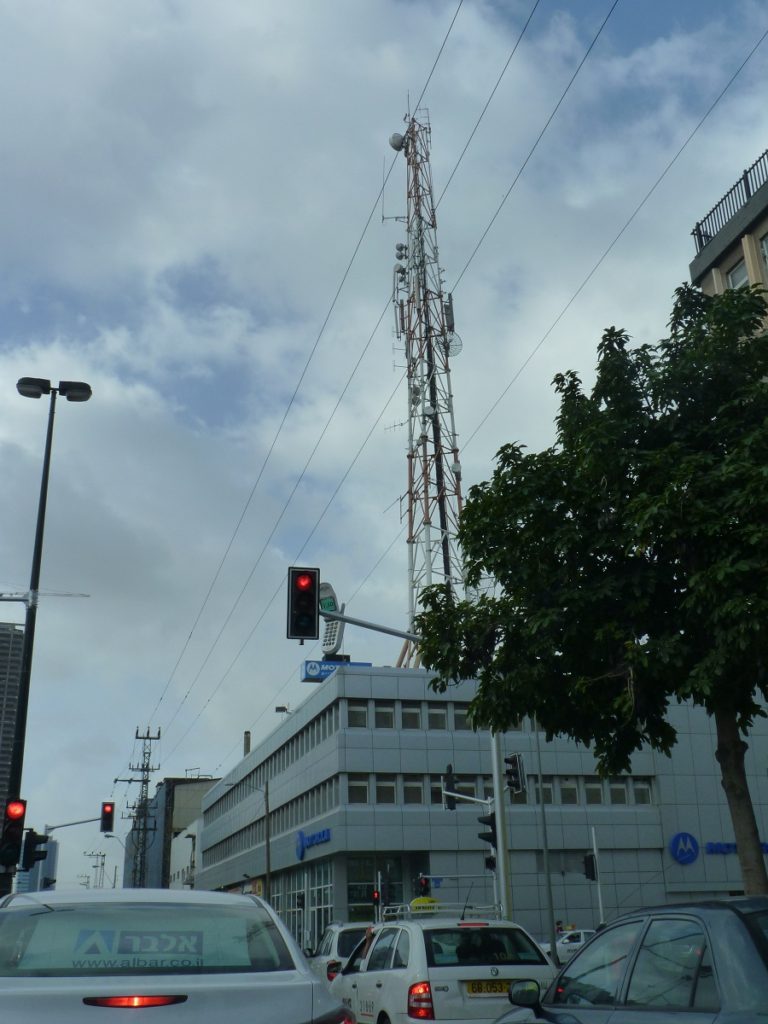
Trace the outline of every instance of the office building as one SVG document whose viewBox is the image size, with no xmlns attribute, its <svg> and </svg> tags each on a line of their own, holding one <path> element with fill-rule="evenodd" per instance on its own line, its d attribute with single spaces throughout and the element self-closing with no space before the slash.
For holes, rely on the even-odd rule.
<svg viewBox="0 0 768 1024">
<path fill-rule="evenodd" d="M 476 685 L 466 681 L 439 695 L 430 688 L 427 671 L 342 665 L 204 796 L 194 884 L 198 888 L 264 891 L 266 870 L 265 788 L 268 792 L 271 901 L 303 946 L 313 946 L 328 920 L 371 920 L 371 892 L 380 889 L 383 903 L 406 903 L 416 896 L 418 876 L 429 875 L 432 896 L 446 902 L 493 903 L 495 875 L 485 867 L 492 848 L 479 838 L 485 799 L 493 796 L 490 734 L 471 730 L 466 713 Z M 714 725 L 702 710 L 680 704 L 669 711 L 680 738 L 670 758 L 645 749 L 634 757 L 630 774 L 600 779 L 591 751 L 565 738 L 546 742 L 527 718 L 502 738 L 504 754 L 522 753 L 527 790 L 514 798 L 506 793 L 514 917 L 538 936 L 546 934 L 547 880 L 543 856 L 546 844 L 556 919 L 586 927 L 642 904 L 739 892 L 741 885 L 729 813 L 720 784 Z M 768 840 L 768 780 L 764 770 L 768 724 L 759 719 L 748 742 L 747 769 L 761 834 Z M 451 763 L 459 792 L 468 798 L 451 811 L 443 808 L 442 777 Z M 598 851 L 599 881 L 588 880 L 584 860 L 595 841 Z"/>
<path fill-rule="evenodd" d="M 24 632 L 23 626 L 11 623 L 0 623 L 0 799 L 3 808 L 7 802 L 13 744 L 16 725 L 21 669 L 21 662 Z"/>
</svg>

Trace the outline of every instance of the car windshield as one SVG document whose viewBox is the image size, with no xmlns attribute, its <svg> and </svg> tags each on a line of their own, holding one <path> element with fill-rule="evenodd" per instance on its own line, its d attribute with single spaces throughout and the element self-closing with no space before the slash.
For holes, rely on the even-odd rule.
<svg viewBox="0 0 768 1024">
<path fill-rule="evenodd" d="M 339 933 L 338 944 L 338 953 L 341 958 L 348 958 L 357 945 L 365 936 L 365 927 L 346 930 Z"/>
<path fill-rule="evenodd" d="M 295 964 L 275 923 L 261 906 L 118 902 L 101 904 L 83 903 L 13 906 L 0 912 L 0 977 L 132 975 L 141 974 L 193 974 L 294 970 Z"/>
<path fill-rule="evenodd" d="M 467 963 L 475 965 L 512 964 L 542 965 L 548 963 L 543 955 L 528 936 L 518 928 L 495 926 L 455 926 L 425 930 L 424 935 L 429 967 L 452 967 Z"/>
</svg>

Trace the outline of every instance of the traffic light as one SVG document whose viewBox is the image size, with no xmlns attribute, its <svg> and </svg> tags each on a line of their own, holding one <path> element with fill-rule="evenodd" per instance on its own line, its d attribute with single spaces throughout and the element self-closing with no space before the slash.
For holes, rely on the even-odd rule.
<svg viewBox="0 0 768 1024">
<path fill-rule="evenodd" d="M 21 799 L 9 799 L 6 804 L 4 812 L 4 819 L 2 833 L 0 837 L 0 865 L 12 867 L 18 864 L 21 855 L 24 829 L 24 823 L 26 811 L 26 801 Z"/>
<path fill-rule="evenodd" d="M 309 639 L 319 639 L 319 569 L 290 567 L 288 571 L 287 638 L 304 640 Z"/>
<path fill-rule="evenodd" d="M 456 783 L 453 771 L 452 764 L 448 764 L 445 773 L 443 780 L 444 798 L 444 808 L 453 812 L 456 808 L 456 800 L 454 796 L 448 795 L 455 792 Z"/>
<path fill-rule="evenodd" d="M 372 904 L 374 908 L 378 908 L 380 904 L 381 898 L 379 889 L 374 889 L 372 893 Z"/>
<path fill-rule="evenodd" d="M 114 802 L 102 802 L 101 806 L 100 827 L 100 832 L 112 833 L 114 830 Z"/>
<path fill-rule="evenodd" d="M 485 857 L 485 866 L 486 870 L 491 871 L 496 871 L 496 857 L 491 855 Z"/>
<path fill-rule="evenodd" d="M 29 829 L 24 839 L 21 861 L 21 866 L 22 870 L 29 871 L 37 861 L 41 861 L 47 858 L 48 851 L 44 849 L 40 850 L 36 848 L 42 846 L 48 843 L 50 837 L 46 834 L 38 834 L 33 829 Z"/>
<path fill-rule="evenodd" d="M 494 811 L 487 815 L 481 816 L 477 819 L 480 824 L 486 826 L 489 831 L 478 833 L 478 838 L 490 844 L 495 850 L 498 846 L 496 825 L 496 815 Z"/>
<path fill-rule="evenodd" d="M 596 858 L 594 853 L 589 853 L 585 855 L 583 862 L 584 864 L 584 872 L 585 876 L 588 880 L 597 881 L 597 865 Z"/>
<path fill-rule="evenodd" d="M 522 755 L 517 752 L 504 758 L 505 763 L 507 767 L 505 771 L 507 787 L 511 793 L 518 794 L 526 790 L 525 781 L 523 759 Z"/>
<path fill-rule="evenodd" d="M 418 895 L 421 897 L 426 897 L 430 896 L 431 890 L 431 882 L 429 878 L 423 875 L 418 878 L 417 884 L 418 890 Z"/>
</svg>

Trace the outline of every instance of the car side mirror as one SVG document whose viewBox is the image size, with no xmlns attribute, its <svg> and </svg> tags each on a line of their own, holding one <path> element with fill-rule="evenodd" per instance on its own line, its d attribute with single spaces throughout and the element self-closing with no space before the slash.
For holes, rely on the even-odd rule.
<svg viewBox="0 0 768 1024">
<path fill-rule="evenodd" d="M 514 1005 L 533 1009 L 538 1017 L 541 1013 L 541 994 L 540 987 L 537 981 L 533 980 L 520 980 L 512 983 L 508 995 L 509 1001 Z"/>
</svg>

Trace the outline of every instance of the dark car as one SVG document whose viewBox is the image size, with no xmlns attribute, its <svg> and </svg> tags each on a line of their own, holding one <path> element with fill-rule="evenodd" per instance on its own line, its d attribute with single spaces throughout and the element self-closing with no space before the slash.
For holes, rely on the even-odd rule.
<svg viewBox="0 0 768 1024">
<path fill-rule="evenodd" d="M 513 985 L 508 996 L 514 1007 L 497 1019 L 496 1024 L 533 1024 L 538 1021 L 572 1024 L 750 1024 L 768 1020 L 768 897 L 744 897 L 652 907 L 626 914 L 597 933 L 561 970 L 542 998 L 537 981 L 519 981 Z"/>
</svg>

